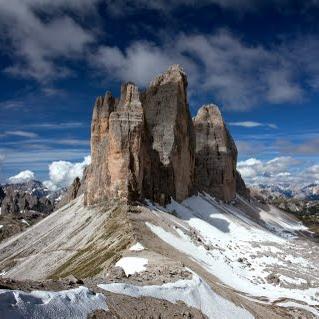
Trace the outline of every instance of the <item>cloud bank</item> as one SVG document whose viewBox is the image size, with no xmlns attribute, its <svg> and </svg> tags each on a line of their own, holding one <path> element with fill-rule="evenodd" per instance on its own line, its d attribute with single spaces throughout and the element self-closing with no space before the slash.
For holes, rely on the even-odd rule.
<svg viewBox="0 0 319 319">
<path fill-rule="evenodd" d="M 133 42 L 129 46 L 122 50 L 115 46 L 100 46 L 90 60 L 99 72 L 110 75 L 117 80 L 126 81 L 132 80 L 132 74 L 134 74 L 134 81 L 141 86 L 145 86 L 155 75 L 164 71 L 170 65 L 176 63 L 181 64 L 189 75 L 190 93 L 195 95 L 197 90 L 207 94 L 213 93 L 219 104 L 226 108 L 236 110 L 246 110 L 263 103 L 279 104 L 286 103 L 297 103 L 303 100 L 305 93 L 300 76 L 309 81 L 317 82 L 316 74 L 309 65 L 317 65 L 316 60 L 311 58 L 315 45 L 309 46 L 299 39 L 299 50 L 308 51 L 309 60 L 302 63 L 307 65 L 300 65 L 296 47 L 296 54 L 291 54 L 291 48 L 294 44 L 284 41 L 275 47 L 266 48 L 261 45 L 250 45 L 226 29 L 222 29 L 211 34 L 191 34 L 179 33 L 175 37 L 163 39 L 161 44 L 155 44 L 151 42 L 142 40 Z M 319 39 L 313 37 L 311 41 L 319 44 Z"/>
<path fill-rule="evenodd" d="M 259 160 L 255 158 L 250 158 L 246 160 L 238 162 L 237 168 L 246 182 L 251 185 L 258 184 L 280 184 L 284 183 L 301 184 L 309 184 L 315 182 L 319 182 L 319 165 L 313 165 L 300 169 L 301 162 L 289 156 L 282 156 L 266 161 Z"/>
<path fill-rule="evenodd" d="M 86 156 L 82 162 L 73 163 L 68 161 L 56 161 L 52 162 L 49 166 L 49 174 L 50 180 L 45 181 L 43 184 L 49 189 L 53 191 L 60 188 L 69 186 L 73 181 L 77 177 L 82 178 L 84 168 L 91 163 L 91 156 Z"/>
<path fill-rule="evenodd" d="M 225 28 L 209 33 L 179 33 L 156 30 L 158 35 L 156 43 L 151 42 L 141 36 L 141 40 L 135 40 L 123 47 L 102 44 L 98 36 L 105 31 L 98 23 L 100 17 L 98 8 L 102 3 L 106 11 L 121 14 L 143 9 L 167 12 L 181 6 L 193 7 L 215 4 L 228 9 L 253 10 L 271 4 L 279 7 L 287 5 L 287 0 L 260 1 L 254 0 L 206 0 L 199 5 L 190 0 L 170 1 L 163 0 L 153 2 L 142 0 L 134 1 L 82 0 L 76 1 L 12 0 L 8 2 L 0 1 L 0 34 L 5 40 L 6 48 L 12 59 L 12 64 L 3 70 L 12 75 L 34 79 L 45 86 L 43 90 L 55 94 L 49 82 L 73 75 L 74 70 L 67 64 L 78 59 L 100 73 L 102 78 L 115 79 L 121 81 L 134 80 L 139 86 L 146 86 L 155 75 L 164 71 L 171 64 L 178 63 L 182 65 L 190 76 L 189 81 L 190 93 L 194 95 L 199 91 L 208 94 L 213 94 L 216 102 L 225 108 L 236 110 L 246 110 L 264 103 L 278 104 L 301 102 L 305 96 L 305 84 L 312 90 L 319 90 L 319 65 L 317 57 L 319 46 L 319 38 L 315 35 L 297 36 L 293 39 L 283 39 L 269 45 L 247 43 L 240 36 L 230 32 Z M 90 16 L 93 23 L 82 23 L 86 16 Z M 306 56 L 307 60 L 299 58 Z"/>
</svg>

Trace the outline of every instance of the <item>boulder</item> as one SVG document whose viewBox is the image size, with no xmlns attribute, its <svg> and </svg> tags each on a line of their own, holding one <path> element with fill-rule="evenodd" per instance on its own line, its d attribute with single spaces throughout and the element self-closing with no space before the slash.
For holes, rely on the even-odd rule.
<svg viewBox="0 0 319 319">
<path fill-rule="evenodd" d="M 236 176 L 237 148 L 224 122 L 220 111 L 217 106 L 211 104 L 203 106 L 199 109 L 197 114 L 193 119 L 196 137 L 195 173 L 195 182 L 197 191 L 203 191 L 224 201 L 231 201 L 236 195 Z"/>
</svg>

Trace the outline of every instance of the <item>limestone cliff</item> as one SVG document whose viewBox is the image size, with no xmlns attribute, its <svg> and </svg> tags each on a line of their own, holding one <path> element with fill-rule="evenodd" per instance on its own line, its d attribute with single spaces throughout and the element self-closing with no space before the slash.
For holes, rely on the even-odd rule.
<svg viewBox="0 0 319 319">
<path fill-rule="evenodd" d="M 196 134 L 196 146 L 195 177 L 196 189 L 199 191 L 204 191 L 223 200 L 228 201 L 232 200 L 236 194 L 236 174 L 237 148 L 224 122 L 218 107 L 214 105 L 205 105 L 199 109 L 197 114 L 193 121 Z"/>
<path fill-rule="evenodd" d="M 143 106 L 145 114 L 146 126 L 150 136 L 151 141 L 153 176 L 151 184 L 153 189 L 153 198 L 158 202 L 167 203 L 172 197 L 180 201 L 186 198 L 192 193 L 194 181 L 194 159 L 195 139 L 192 122 L 187 100 L 187 79 L 185 74 L 179 66 L 173 65 L 168 71 L 153 80 L 143 96 Z"/>
<path fill-rule="evenodd" d="M 91 147 L 92 163 L 86 170 L 81 187 L 84 191 L 86 204 L 93 204 L 114 199 L 119 199 L 130 202 L 147 198 L 164 205 L 169 202 L 171 198 L 181 201 L 198 191 L 204 191 L 225 201 L 233 199 L 236 193 L 236 172 L 237 150 L 233 140 L 226 127 L 218 107 L 210 105 L 202 107 L 192 122 L 187 99 L 187 76 L 179 66 L 173 65 L 163 74 L 155 78 L 144 92 L 140 92 L 134 84 L 130 83 L 122 85 L 120 99 L 115 99 L 109 91 L 104 97 L 97 98 L 93 111 L 91 130 Z"/>
<path fill-rule="evenodd" d="M 105 98 L 98 98 L 94 107 L 91 131 L 91 142 L 92 162 L 87 172 L 86 181 L 85 202 L 88 204 L 93 204 L 100 201 L 116 198 L 120 198 L 130 200 L 138 199 L 142 190 L 142 184 L 143 158 L 142 154 L 144 143 L 142 143 L 144 127 L 144 116 L 138 89 L 135 85 L 129 83 L 122 85 L 120 101 L 115 104 L 115 100 L 109 92 Z"/>
</svg>

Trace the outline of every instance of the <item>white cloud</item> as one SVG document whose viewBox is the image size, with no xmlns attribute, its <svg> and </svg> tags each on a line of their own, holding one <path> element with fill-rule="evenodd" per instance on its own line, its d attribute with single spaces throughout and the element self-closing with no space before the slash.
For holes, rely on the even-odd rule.
<svg viewBox="0 0 319 319">
<path fill-rule="evenodd" d="M 307 177 L 311 179 L 315 179 L 316 182 L 319 182 L 319 164 L 317 164 L 312 166 L 307 169 L 306 169 L 305 173 Z"/>
<path fill-rule="evenodd" d="M 24 131 L 20 130 L 16 130 L 14 131 L 5 131 L 3 135 L 1 136 L 14 136 L 30 138 L 35 138 L 39 136 L 36 133 L 32 132 Z"/>
<path fill-rule="evenodd" d="M 66 187 L 70 185 L 76 177 L 82 178 L 83 171 L 86 166 L 90 164 L 91 160 L 91 156 L 86 156 L 82 162 L 74 163 L 66 161 L 56 161 L 52 162 L 49 166 L 49 174 L 50 180 L 44 182 L 45 186 L 52 190 L 55 190 L 62 187 Z"/>
<path fill-rule="evenodd" d="M 237 168 L 246 182 L 251 185 L 258 184 L 279 184 L 286 183 L 298 185 L 304 185 L 319 181 L 319 165 L 317 164 L 308 167 L 298 160 L 288 156 L 282 156 L 266 161 L 259 160 L 255 158 L 251 158 L 237 163 Z"/>
<path fill-rule="evenodd" d="M 5 69 L 10 74 L 34 78 L 42 82 L 48 82 L 53 78 L 67 75 L 70 71 L 63 66 L 58 64 L 57 58 L 74 58 L 82 55 L 87 45 L 95 40 L 93 36 L 90 32 L 85 30 L 71 18 L 61 13 L 55 17 L 45 21 L 40 18 L 39 11 L 43 10 L 47 7 L 49 13 L 52 14 L 52 8 L 67 8 L 68 6 L 59 1 L 54 5 L 49 6 L 48 1 L 26 1 L 13 0 L 9 1 L 0 1 L 0 20 L 1 36 L 11 44 L 11 53 L 17 60 L 15 64 Z M 69 7 L 75 8 L 73 5 Z"/>
<path fill-rule="evenodd" d="M 29 170 L 25 170 L 23 171 L 22 171 L 16 175 L 8 178 L 8 182 L 13 184 L 18 183 L 22 183 L 30 181 L 35 179 L 35 173 Z"/>
<path fill-rule="evenodd" d="M 300 162 L 291 157 L 281 156 L 283 157 L 277 157 L 271 160 L 267 161 L 263 161 L 253 158 L 238 162 L 237 167 L 243 178 L 249 183 L 261 183 L 266 181 L 271 182 L 277 182 L 291 176 L 286 173 L 290 170 Z"/>
<path fill-rule="evenodd" d="M 140 41 L 134 43 L 123 52 L 116 47 L 100 47 L 97 53 L 93 58 L 92 62 L 97 63 L 98 67 L 102 67 L 110 75 L 118 79 L 125 81 L 134 81 L 137 85 L 144 86 L 148 84 L 152 80 L 154 76 L 163 72 L 176 60 L 185 67 L 191 67 L 189 61 L 177 52 L 160 48 L 149 42 L 144 41 Z"/>
<path fill-rule="evenodd" d="M 195 93 L 199 91 L 203 94 L 213 94 L 219 104 L 228 109 L 244 110 L 264 102 L 275 103 L 283 103 L 300 101 L 303 96 L 303 89 L 296 77 L 299 72 L 292 67 L 293 62 L 287 63 L 288 51 L 275 48 L 266 48 L 260 45 L 247 44 L 242 40 L 226 30 L 221 30 L 213 34 L 178 34 L 172 38 L 165 38 L 160 46 L 143 40 L 134 42 L 122 51 L 117 47 L 102 46 L 90 59 L 99 72 L 105 72 L 119 80 L 132 81 L 141 86 L 146 86 L 155 75 L 166 70 L 169 65 L 176 63 L 182 65 L 189 76 L 190 91 Z M 274 128 L 274 124 L 264 124 Z"/>
<path fill-rule="evenodd" d="M 266 127 L 273 128 L 273 129 L 277 128 L 277 125 L 272 123 L 263 123 L 252 121 L 244 121 L 242 122 L 233 122 L 227 123 L 231 126 L 236 126 L 248 128 L 261 127 Z"/>
</svg>

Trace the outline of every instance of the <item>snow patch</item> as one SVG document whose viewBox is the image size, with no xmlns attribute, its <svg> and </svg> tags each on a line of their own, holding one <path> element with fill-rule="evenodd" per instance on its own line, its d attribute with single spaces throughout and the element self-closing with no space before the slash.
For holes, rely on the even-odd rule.
<svg viewBox="0 0 319 319">
<path fill-rule="evenodd" d="M 166 300 L 175 303 L 178 301 L 182 301 L 189 306 L 198 309 L 209 318 L 234 318 L 241 319 L 254 318 L 248 311 L 223 298 L 214 292 L 205 281 L 196 274 L 194 272 L 191 280 L 179 280 L 173 283 L 168 283 L 161 285 L 140 286 L 124 283 L 101 284 L 97 286 L 109 292 L 124 294 L 135 297 L 147 296 Z"/>
<path fill-rule="evenodd" d="M 52 319 L 69 318 L 86 319 L 90 313 L 98 309 L 108 310 L 105 296 L 102 294 L 96 294 L 85 287 L 81 286 L 74 289 L 55 292 L 47 291 L 33 291 L 29 293 L 17 290 L 12 290 L 0 289 L 0 319 L 18 319 L 22 318 L 35 319 L 41 318 Z"/>
<path fill-rule="evenodd" d="M 135 274 L 133 273 L 138 273 L 143 271 L 146 270 L 146 267 L 145 267 L 148 263 L 148 259 L 144 258 L 136 257 L 123 257 L 114 265 L 123 269 L 126 275 L 127 276 Z"/>
<path fill-rule="evenodd" d="M 130 247 L 129 250 L 132 251 L 140 251 L 144 250 L 144 247 L 141 243 L 137 242 L 137 243 Z"/>
<path fill-rule="evenodd" d="M 24 219 L 23 219 L 20 221 L 28 226 L 30 226 L 30 224 Z"/>
<path fill-rule="evenodd" d="M 317 283 L 306 289 L 304 287 L 296 288 L 297 283 L 302 286 L 303 282 L 285 283 L 293 287 L 283 287 L 270 280 L 274 274 L 294 273 L 297 278 L 313 276 L 317 267 L 316 263 L 304 255 L 303 251 L 308 257 L 309 247 L 293 239 L 297 235 L 296 231 L 303 230 L 305 227 L 279 210 L 268 212 L 251 207 L 256 212 L 254 216 L 250 216 L 244 210 L 234 206 L 218 202 L 208 195 L 192 196 L 181 203 L 173 201 L 165 208 L 175 212 L 189 226 L 187 230 L 175 226 L 165 229 L 149 223 L 145 223 L 151 230 L 155 234 L 166 243 L 189 256 L 205 269 L 229 286 L 250 296 L 255 297 L 266 298 L 271 302 L 284 298 L 291 299 L 299 304 L 306 303 L 310 306 L 319 305 L 318 280 L 316 276 Z M 162 218 L 170 218 L 162 208 Z M 153 214 L 160 214 L 158 208 Z M 241 202 L 247 206 L 251 204 Z"/>
</svg>

